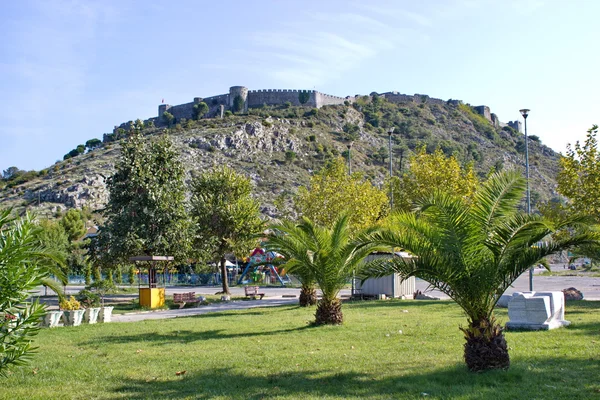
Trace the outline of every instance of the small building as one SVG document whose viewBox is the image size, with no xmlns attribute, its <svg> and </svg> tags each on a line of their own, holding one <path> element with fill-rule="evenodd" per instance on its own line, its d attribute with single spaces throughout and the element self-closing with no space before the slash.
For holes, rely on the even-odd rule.
<svg viewBox="0 0 600 400">
<path fill-rule="evenodd" d="M 397 298 L 404 296 L 412 298 L 415 291 L 415 278 L 411 277 L 405 280 L 402 280 L 399 274 L 395 273 L 390 275 L 378 278 L 370 278 L 361 283 L 358 279 L 355 288 L 358 294 L 359 293 L 366 296 L 376 296 L 385 293 L 386 297 Z M 385 253 L 378 252 L 380 253 L 374 253 L 366 257 L 365 262 L 369 262 L 375 259 L 385 257 L 401 257 L 407 259 L 412 258 L 412 256 L 405 252 Z"/>
</svg>

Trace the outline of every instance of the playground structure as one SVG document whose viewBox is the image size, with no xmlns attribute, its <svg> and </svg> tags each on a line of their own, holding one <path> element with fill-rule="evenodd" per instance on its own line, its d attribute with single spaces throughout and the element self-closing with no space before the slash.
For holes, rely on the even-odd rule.
<svg viewBox="0 0 600 400">
<path fill-rule="evenodd" d="M 174 260 L 174 256 L 135 256 L 128 259 L 134 262 L 147 262 L 148 276 L 148 287 L 142 287 L 141 284 L 142 279 L 140 271 L 141 267 L 138 267 L 138 276 L 141 278 L 138 280 L 139 300 L 139 305 L 151 308 L 156 308 L 164 306 L 165 302 L 165 290 L 166 276 L 168 269 L 168 262 Z M 162 283 L 156 267 L 156 262 L 166 262 L 167 264 L 163 269 Z"/>
<path fill-rule="evenodd" d="M 266 251 L 258 246 L 248 258 L 248 262 L 237 283 L 238 285 L 251 282 L 248 280 L 244 280 L 245 277 L 256 273 L 259 268 L 266 268 L 269 272 L 270 276 L 276 278 L 279 283 L 283 286 L 291 282 L 289 277 L 284 274 L 280 275 L 276 267 L 272 264 L 270 262 L 278 258 L 282 258 L 282 256 L 275 252 L 271 251 Z"/>
</svg>

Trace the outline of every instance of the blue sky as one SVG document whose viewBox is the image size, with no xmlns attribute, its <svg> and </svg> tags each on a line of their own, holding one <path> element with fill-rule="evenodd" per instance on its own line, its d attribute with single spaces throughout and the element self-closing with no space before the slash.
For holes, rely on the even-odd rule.
<svg viewBox="0 0 600 400">
<path fill-rule="evenodd" d="M 163 98 L 168 104 L 181 104 L 200 97 L 226 93 L 230 86 L 242 85 L 252 89 L 313 89 L 339 96 L 396 90 L 408 94 L 420 93 L 443 99 L 460 99 L 473 105 L 487 105 L 505 122 L 520 118 L 519 108 L 531 108 L 527 131 L 562 153 L 568 143 L 583 139 L 588 128 L 598 122 L 599 102 L 598 56 L 600 1 L 503 0 L 351 1 L 142 1 L 42 0 L 2 2 L 0 9 L 0 93 L 2 97 L 0 128 L 0 168 L 40 169 L 49 166 L 79 144 L 113 130 L 113 126 L 132 119 L 154 117 Z"/>
</svg>

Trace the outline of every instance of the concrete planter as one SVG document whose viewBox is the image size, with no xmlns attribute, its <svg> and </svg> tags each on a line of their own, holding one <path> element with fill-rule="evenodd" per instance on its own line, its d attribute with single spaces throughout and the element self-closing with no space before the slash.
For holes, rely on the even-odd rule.
<svg viewBox="0 0 600 400">
<path fill-rule="evenodd" d="M 102 308 L 96 307 L 92 308 L 88 308 L 85 310 L 85 314 L 84 318 L 85 322 L 89 324 L 93 324 L 97 323 L 99 314 L 101 309 Z"/>
<path fill-rule="evenodd" d="M 79 310 L 63 310 L 63 317 L 64 325 L 67 326 L 77 326 L 81 325 L 85 312 L 84 308 Z"/>
<path fill-rule="evenodd" d="M 99 318 L 98 322 L 102 323 L 106 323 L 111 322 L 112 316 L 112 312 L 114 308 L 113 306 L 107 306 L 101 308 L 99 314 Z"/>
<path fill-rule="evenodd" d="M 57 327 L 63 314 L 63 311 L 47 311 L 42 321 L 42 326 L 45 327 Z"/>
</svg>

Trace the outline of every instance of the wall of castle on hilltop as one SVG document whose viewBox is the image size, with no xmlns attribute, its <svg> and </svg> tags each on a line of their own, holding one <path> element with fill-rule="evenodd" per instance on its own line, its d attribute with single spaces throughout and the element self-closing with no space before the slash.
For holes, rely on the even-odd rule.
<svg viewBox="0 0 600 400">
<path fill-rule="evenodd" d="M 192 103 L 187 103 L 170 107 L 167 111 L 172 114 L 175 118 L 178 123 L 182 118 L 188 119 L 192 118 L 193 114 L 193 110 L 194 102 L 190 102 Z"/>
<path fill-rule="evenodd" d="M 222 95 L 218 95 L 204 98 L 198 98 L 198 102 L 202 101 L 206 103 L 209 107 L 210 108 L 214 106 L 223 105 L 227 106 L 229 102 L 229 94 L 220 94 Z"/>
<path fill-rule="evenodd" d="M 510 127 L 514 129 L 519 132 L 523 133 L 522 124 L 522 122 L 517 120 L 515 121 L 510 121 L 506 124 Z"/>
<path fill-rule="evenodd" d="M 488 121 L 493 122 L 492 119 L 490 109 L 488 106 L 482 105 L 481 106 L 477 106 L 473 107 L 474 110 L 481 115 L 485 117 Z"/>
<path fill-rule="evenodd" d="M 346 98 L 335 96 L 330 95 L 315 91 L 316 108 L 319 108 L 323 106 L 332 105 L 339 105 L 343 104 L 347 101 L 354 102 L 354 97 L 350 97 L 350 96 Z"/>
<path fill-rule="evenodd" d="M 229 98 L 229 102 L 228 104 L 229 108 L 233 110 L 235 105 L 234 104 L 235 100 L 238 96 L 242 99 L 243 103 L 243 110 L 241 111 L 247 112 L 248 108 L 247 97 L 248 99 L 248 88 L 241 86 L 234 86 L 230 87 Z"/>
<path fill-rule="evenodd" d="M 419 103 L 436 104 L 443 105 L 447 103 L 440 99 L 429 97 L 431 96 L 420 94 L 408 95 L 395 92 L 388 92 L 380 95 L 388 100 L 388 101 L 396 103 L 411 102 Z"/>
<path fill-rule="evenodd" d="M 277 89 L 268 89 L 266 90 L 251 90 L 248 92 L 247 103 L 248 107 L 251 108 L 260 107 L 264 105 L 281 105 L 289 101 L 294 106 L 298 106 L 317 107 L 316 92 L 312 90 L 307 91 L 299 90 Z M 309 98 L 307 102 L 301 105 L 299 98 L 301 92 L 309 92 Z"/>
</svg>

